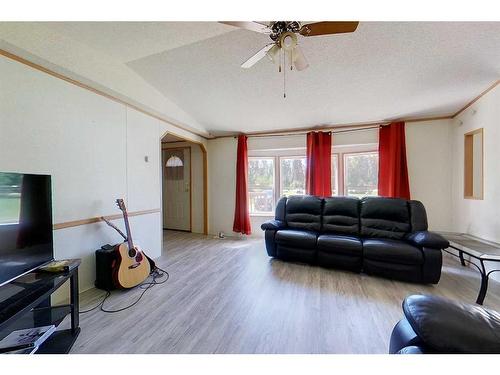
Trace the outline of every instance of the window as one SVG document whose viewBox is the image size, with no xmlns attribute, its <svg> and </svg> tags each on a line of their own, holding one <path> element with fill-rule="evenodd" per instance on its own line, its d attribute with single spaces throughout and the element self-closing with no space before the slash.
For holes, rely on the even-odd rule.
<svg viewBox="0 0 500 375">
<path fill-rule="evenodd" d="M 249 210 L 251 214 L 274 214 L 275 198 L 275 175 L 274 158 L 255 158 L 249 158 L 248 173 Z"/>
<path fill-rule="evenodd" d="M 331 170 L 331 175 L 332 180 L 331 182 L 332 192 L 332 196 L 336 196 L 339 195 L 339 178 L 338 180 L 339 175 L 338 174 L 339 170 L 338 165 L 339 155 L 337 154 L 332 154 L 331 161 L 332 161 Z"/>
<path fill-rule="evenodd" d="M 305 194 L 306 180 L 306 163 L 305 150 L 260 150 L 253 156 L 249 157 L 248 179 L 249 201 L 249 211 L 251 215 L 273 216 L 276 203 L 282 196 L 301 195 Z M 374 195 L 378 195 L 378 152 L 374 143 L 370 145 L 358 145 L 338 146 L 331 155 L 332 191 L 332 196 L 344 195 L 361 197 Z"/>
<path fill-rule="evenodd" d="M 301 195 L 305 194 L 306 157 L 280 157 L 280 171 L 279 175 L 280 183 L 280 196 Z"/>
<path fill-rule="evenodd" d="M 360 197 L 378 195 L 378 152 L 364 152 L 362 153 L 348 153 L 344 154 L 344 194 L 348 196 L 355 196 Z"/>
</svg>

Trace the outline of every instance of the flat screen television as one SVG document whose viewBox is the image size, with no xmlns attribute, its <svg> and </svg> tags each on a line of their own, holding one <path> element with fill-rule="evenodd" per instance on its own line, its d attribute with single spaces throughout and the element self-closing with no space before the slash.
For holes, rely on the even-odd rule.
<svg viewBox="0 0 500 375">
<path fill-rule="evenodd" d="M 53 260 L 53 238 L 51 192 L 51 177 L 47 175 L 24 174 L 18 173 L 0 172 L 0 286 L 48 262 Z"/>
</svg>

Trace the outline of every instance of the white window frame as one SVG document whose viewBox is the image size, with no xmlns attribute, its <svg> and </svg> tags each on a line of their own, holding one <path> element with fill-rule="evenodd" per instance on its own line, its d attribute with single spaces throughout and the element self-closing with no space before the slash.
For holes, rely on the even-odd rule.
<svg viewBox="0 0 500 375">
<path fill-rule="evenodd" d="M 274 198 L 272 207 L 272 211 L 270 213 L 254 212 L 256 213 L 252 213 L 249 208 L 250 216 L 263 216 L 267 217 L 270 216 L 274 216 L 276 207 L 277 200 L 276 195 L 277 197 L 276 188 L 276 184 L 278 180 L 279 176 L 279 174 L 277 174 L 276 165 L 276 157 L 272 156 L 249 156 L 248 159 L 249 163 L 252 159 L 273 159 L 274 171 L 273 187 L 274 191 Z M 251 201 L 247 198 L 249 203 Z"/>
<path fill-rule="evenodd" d="M 337 158 L 337 195 L 333 195 L 333 189 L 332 192 L 332 196 L 339 196 L 343 189 L 340 188 L 343 186 L 343 174 L 342 177 L 340 173 L 341 169 L 340 170 L 341 159 L 342 155 L 337 152 L 332 152 L 331 157 L 331 163 L 333 166 L 333 160 L 335 155 Z M 333 173 L 333 168 L 331 169 L 332 173 Z"/>
<path fill-rule="evenodd" d="M 277 201 L 281 198 L 281 178 L 280 174 L 281 160 L 283 158 L 306 157 L 306 152 L 305 148 L 294 148 L 292 149 L 256 150 L 250 151 L 249 159 L 274 159 L 274 193 L 275 199 L 273 203 L 273 210 L 275 210 Z M 353 145 L 337 145 L 331 148 L 331 155 L 337 155 L 338 164 L 337 168 L 338 180 L 338 193 L 346 196 L 344 180 L 344 155 L 360 153 L 378 153 L 378 144 L 370 143 L 371 144 Z M 274 212 L 269 214 L 261 213 L 250 213 L 250 216 L 257 216 L 274 217 Z"/>
</svg>

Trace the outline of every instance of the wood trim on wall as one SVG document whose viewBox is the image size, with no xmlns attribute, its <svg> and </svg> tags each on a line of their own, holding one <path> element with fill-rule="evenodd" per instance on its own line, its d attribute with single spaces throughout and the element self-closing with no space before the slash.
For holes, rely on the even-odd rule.
<svg viewBox="0 0 500 375">
<path fill-rule="evenodd" d="M 301 135 L 311 131 L 324 131 L 347 130 L 353 129 L 353 130 L 365 128 L 369 129 L 374 126 L 381 126 L 386 125 L 392 122 L 401 121 L 408 123 L 453 119 L 452 115 L 448 115 L 444 116 L 426 117 L 421 118 L 397 119 L 389 121 L 380 121 L 361 123 L 327 125 L 315 127 L 293 128 L 279 130 L 270 132 L 270 131 L 247 132 L 243 134 L 249 137 L 266 137 L 292 135 Z M 243 133 L 232 133 L 226 135 L 213 137 L 209 139 L 230 138 L 241 134 Z"/>
<path fill-rule="evenodd" d="M 471 106 L 481 98 L 489 92 L 493 90 L 495 88 L 500 84 L 500 80 L 498 80 L 495 82 L 476 97 L 455 113 L 452 116 L 452 118 L 455 118 Z"/>
<path fill-rule="evenodd" d="M 204 209 L 204 234 L 208 236 L 208 164 L 207 151 L 203 145 L 199 147 L 202 149 L 203 161 L 203 181 L 204 199 L 203 203 Z"/>
<path fill-rule="evenodd" d="M 67 228 L 96 223 L 103 221 L 102 217 L 94 217 L 85 219 L 81 219 L 72 221 L 57 223 L 53 225 L 53 230 L 58 230 Z M 150 214 L 160 212 L 159 208 L 153 209 L 130 212 L 129 211 L 128 216 L 137 216 Z M 108 220 L 115 220 L 123 218 L 123 214 L 115 214 L 111 215 L 103 216 Z"/>
<path fill-rule="evenodd" d="M 0 55 L 23 64 L 57 78 L 106 98 L 126 106 L 158 120 L 182 130 L 195 134 L 205 139 L 208 139 L 207 135 L 194 129 L 187 128 L 181 125 L 173 123 L 168 120 L 150 112 L 124 100 L 100 90 L 92 87 L 86 84 L 49 69 L 18 56 L 0 48 Z"/>
</svg>

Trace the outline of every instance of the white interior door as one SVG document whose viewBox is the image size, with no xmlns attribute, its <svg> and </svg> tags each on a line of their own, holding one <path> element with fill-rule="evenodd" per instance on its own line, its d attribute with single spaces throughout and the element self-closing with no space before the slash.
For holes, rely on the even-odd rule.
<svg viewBox="0 0 500 375">
<path fill-rule="evenodd" d="M 163 227 L 167 229 L 191 231 L 191 220 L 190 216 L 191 210 L 191 162 L 190 157 L 191 155 L 190 148 L 178 148 L 174 149 L 166 149 L 162 150 L 163 184 Z"/>
</svg>

